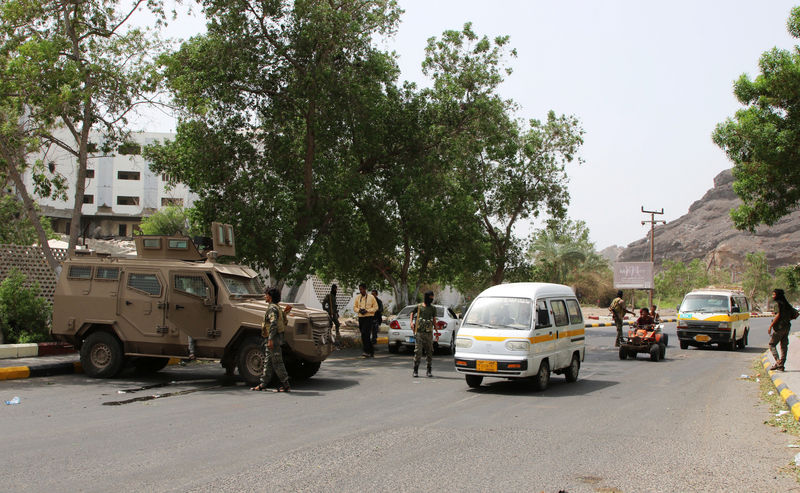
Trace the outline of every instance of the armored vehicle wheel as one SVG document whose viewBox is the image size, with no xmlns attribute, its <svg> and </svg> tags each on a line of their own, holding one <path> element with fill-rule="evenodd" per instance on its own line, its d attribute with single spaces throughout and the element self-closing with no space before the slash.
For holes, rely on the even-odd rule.
<svg viewBox="0 0 800 493">
<path fill-rule="evenodd" d="M 395 354 L 399 352 L 399 344 L 393 344 L 389 343 L 388 345 L 388 349 L 389 353 Z"/>
<path fill-rule="evenodd" d="M 573 382 L 577 381 L 580 368 L 580 360 L 578 355 L 574 353 L 571 363 L 569 367 L 567 367 L 564 373 L 567 382 Z"/>
<path fill-rule="evenodd" d="M 628 353 L 626 349 L 622 348 L 620 348 L 618 354 L 619 354 L 619 358 L 620 360 L 624 360 L 628 357 Z"/>
<path fill-rule="evenodd" d="M 480 387 L 483 379 L 483 376 L 477 375 L 465 375 L 466 382 L 469 387 L 472 388 L 476 388 Z"/>
<path fill-rule="evenodd" d="M 287 372 L 290 377 L 295 380 L 302 380 L 310 378 L 314 376 L 321 366 L 321 362 L 312 362 L 301 358 L 293 357 L 286 357 L 285 359 Z M 286 356 L 286 351 L 283 352 Z"/>
<path fill-rule="evenodd" d="M 136 357 L 132 363 L 136 372 L 139 374 L 148 374 L 157 372 L 165 367 L 169 363 L 169 358 L 149 357 Z"/>
<path fill-rule="evenodd" d="M 689 346 L 688 342 L 682 340 L 678 342 L 680 343 L 679 344 L 681 349 L 688 349 Z"/>
<path fill-rule="evenodd" d="M 659 346 L 658 344 L 654 344 L 650 346 L 649 351 L 651 361 L 657 362 L 659 359 L 660 351 Z"/>
<path fill-rule="evenodd" d="M 261 374 L 263 370 L 264 346 L 260 337 L 250 336 L 243 341 L 239 348 L 237 358 L 237 365 L 239 376 L 249 384 L 255 384 L 259 382 Z"/>
<path fill-rule="evenodd" d="M 547 359 L 543 359 L 540 365 L 540 367 L 534 379 L 534 385 L 537 390 L 542 391 L 546 389 L 549 383 L 550 375 L 550 371 L 549 364 Z"/>
<path fill-rule="evenodd" d="M 113 334 L 102 331 L 97 331 L 88 336 L 81 346 L 80 359 L 83 370 L 89 377 L 104 378 L 110 378 L 114 376 L 121 370 L 124 360 L 122 346 L 117 338 Z"/>
<path fill-rule="evenodd" d="M 665 359 L 666 351 L 666 345 L 662 343 L 660 344 L 659 345 L 659 359 L 661 359 L 661 360 Z"/>
</svg>

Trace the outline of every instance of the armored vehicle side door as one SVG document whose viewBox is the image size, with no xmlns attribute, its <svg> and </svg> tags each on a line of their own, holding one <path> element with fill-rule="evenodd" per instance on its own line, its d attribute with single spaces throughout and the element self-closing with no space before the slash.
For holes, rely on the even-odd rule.
<svg viewBox="0 0 800 493">
<path fill-rule="evenodd" d="M 176 271 L 170 271 L 169 307 L 167 313 L 167 320 L 171 329 L 179 331 L 196 339 L 207 339 L 216 337 L 215 326 L 215 311 L 217 293 L 206 272 Z"/>
<path fill-rule="evenodd" d="M 144 335 L 164 337 L 167 333 L 167 328 L 165 324 L 165 309 L 166 283 L 158 271 L 138 270 L 125 271 L 124 276 L 123 295 L 118 299 L 120 316 L 134 331 L 125 335 L 126 340 L 134 339 L 137 332 Z"/>
</svg>

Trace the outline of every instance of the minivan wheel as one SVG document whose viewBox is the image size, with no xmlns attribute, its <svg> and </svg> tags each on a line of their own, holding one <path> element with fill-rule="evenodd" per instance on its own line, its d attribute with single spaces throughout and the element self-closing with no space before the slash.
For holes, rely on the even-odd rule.
<svg viewBox="0 0 800 493">
<path fill-rule="evenodd" d="M 465 379 L 467 384 L 470 388 L 476 388 L 480 387 L 483 379 L 483 376 L 477 375 L 465 375 Z"/>
<path fill-rule="evenodd" d="M 567 382 L 573 382 L 577 381 L 580 368 L 580 361 L 578 355 L 574 353 L 570 366 L 564 371 L 565 377 Z"/>
<path fill-rule="evenodd" d="M 255 384 L 259 382 L 261 374 L 263 370 L 264 354 L 264 346 L 262 337 L 250 336 L 243 341 L 239 348 L 237 358 L 237 365 L 239 376 L 249 384 Z"/>
<path fill-rule="evenodd" d="M 681 340 L 679 342 L 680 349 L 685 350 L 686 348 L 687 350 L 689 346 L 688 342 Z"/>
<path fill-rule="evenodd" d="M 89 377 L 104 378 L 110 378 L 116 375 L 122 368 L 124 360 L 124 356 L 121 344 L 114 334 L 102 331 L 97 331 L 88 336 L 81 346 L 80 359 L 83 370 Z"/>
<path fill-rule="evenodd" d="M 541 362 L 539 370 L 537 374 L 534 378 L 534 383 L 537 390 L 542 391 L 546 389 L 549 383 L 550 376 L 550 372 L 548 360 L 545 359 Z"/>
</svg>

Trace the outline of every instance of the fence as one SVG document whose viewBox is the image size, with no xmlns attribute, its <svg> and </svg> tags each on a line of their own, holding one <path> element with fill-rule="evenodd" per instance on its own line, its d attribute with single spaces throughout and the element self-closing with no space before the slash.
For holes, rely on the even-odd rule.
<svg viewBox="0 0 800 493">
<path fill-rule="evenodd" d="M 37 246 L 11 245 L 5 244 L 0 246 L 0 281 L 8 277 L 14 267 L 27 276 L 29 286 L 38 281 L 42 297 L 47 299 L 52 303 L 57 281 L 57 274 L 51 270 L 41 247 Z M 50 248 L 59 263 L 67 258 L 67 249 Z"/>
</svg>

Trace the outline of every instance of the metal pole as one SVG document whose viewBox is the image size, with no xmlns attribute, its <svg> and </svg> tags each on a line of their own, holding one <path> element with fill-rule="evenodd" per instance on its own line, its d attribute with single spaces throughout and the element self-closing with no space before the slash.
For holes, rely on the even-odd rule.
<svg viewBox="0 0 800 493">
<path fill-rule="evenodd" d="M 663 215 L 664 213 L 663 207 L 660 211 L 653 211 L 645 210 L 643 206 L 641 206 L 641 213 L 648 213 L 651 215 L 651 219 L 648 221 L 641 221 L 641 224 L 644 225 L 649 222 L 651 227 L 650 238 L 650 262 L 653 263 L 654 261 L 654 227 L 656 223 L 661 223 L 666 224 L 666 220 L 655 220 L 654 217 L 656 214 Z M 649 291 L 649 303 L 648 308 L 653 306 L 653 299 L 654 289 L 651 288 Z"/>
</svg>

